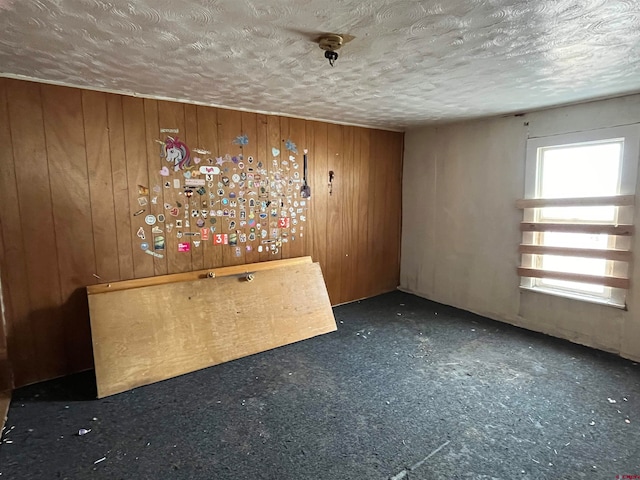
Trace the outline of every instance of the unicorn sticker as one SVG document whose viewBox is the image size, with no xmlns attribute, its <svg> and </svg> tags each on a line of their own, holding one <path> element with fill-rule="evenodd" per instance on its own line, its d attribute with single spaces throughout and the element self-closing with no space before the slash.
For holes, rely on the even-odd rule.
<svg viewBox="0 0 640 480">
<path fill-rule="evenodd" d="M 165 158 L 168 162 L 172 162 L 174 165 L 174 170 L 177 171 L 192 168 L 191 162 L 192 160 L 189 149 L 186 144 L 178 139 L 178 137 L 174 138 L 168 135 L 163 145 L 161 157 Z"/>
</svg>

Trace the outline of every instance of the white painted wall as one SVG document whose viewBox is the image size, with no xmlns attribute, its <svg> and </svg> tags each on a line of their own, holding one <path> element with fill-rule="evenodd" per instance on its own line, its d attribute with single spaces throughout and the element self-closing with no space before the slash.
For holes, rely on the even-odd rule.
<svg viewBox="0 0 640 480">
<path fill-rule="evenodd" d="M 518 227 L 523 213 L 515 207 L 515 201 L 524 195 L 525 150 L 527 138 L 622 125 L 640 123 L 640 94 L 614 99 L 541 111 L 515 117 L 485 119 L 436 127 L 425 127 L 406 132 L 403 180 L 403 222 L 400 288 L 432 300 L 473 312 L 495 319 L 619 354 L 640 361 L 640 268 L 632 269 L 631 289 L 627 297 L 628 311 L 519 289 L 520 280 L 516 272 L 520 259 L 517 249 L 522 237 Z M 640 253 L 640 234 L 634 238 L 633 250 Z M 636 208 L 635 224 L 640 227 L 640 208 Z"/>
</svg>

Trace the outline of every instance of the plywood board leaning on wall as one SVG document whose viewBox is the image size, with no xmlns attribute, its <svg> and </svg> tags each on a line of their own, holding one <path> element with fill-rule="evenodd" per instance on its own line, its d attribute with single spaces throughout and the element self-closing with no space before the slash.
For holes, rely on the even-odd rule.
<svg viewBox="0 0 640 480">
<path fill-rule="evenodd" d="M 150 285 L 142 286 L 139 280 L 129 288 L 122 289 L 117 283 L 110 286 L 96 286 L 88 288 L 89 302 L 98 394 L 100 398 L 299 341 L 336 330 L 336 325 L 319 264 L 312 262 L 310 257 L 217 269 L 215 278 L 207 278 L 206 271 L 194 273 L 196 280 L 178 280 L 172 275 L 167 282 L 158 284 L 159 276 Z M 247 273 L 254 273 L 249 281 Z"/>
</svg>

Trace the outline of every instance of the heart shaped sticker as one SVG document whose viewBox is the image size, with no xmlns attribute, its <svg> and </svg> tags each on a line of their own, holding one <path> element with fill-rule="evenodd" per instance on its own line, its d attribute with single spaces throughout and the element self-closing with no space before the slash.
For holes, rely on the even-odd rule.
<svg viewBox="0 0 640 480">
<path fill-rule="evenodd" d="M 160 171 L 160 175 L 166 177 L 170 175 L 170 171 L 169 171 L 168 167 L 164 166 Z"/>
<path fill-rule="evenodd" d="M 199 164 L 201 161 L 202 160 L 198 157 L 194 157 L 194 162 L 195 164 Z"/>
<path fill-rule="evenodd" d="M 280 152 L 280 150 L 274 147 L 272 149 L 272 155 L 275 157 L 279 156 Z"/>
</svg>

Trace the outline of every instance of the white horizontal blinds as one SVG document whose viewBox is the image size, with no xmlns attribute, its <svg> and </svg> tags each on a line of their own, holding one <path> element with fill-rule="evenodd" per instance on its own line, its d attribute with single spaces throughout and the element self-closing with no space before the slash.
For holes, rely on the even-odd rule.
<svg viewBox="0 0 640 480">
<path fill-rule="evenodd" d="M 525 199 L 517 200 L 516 207 L 523 210 L 523 220 L 520 225 L 522 240 L 519 250 L 522 260 L 517 272 L 522 279 L 521 286 L 550 293 L 595 300 L 618 305 L 624 304 L 625 291 L 629 288 L 630 265 L 632 258 L 630 248 L 635 229 L 633 224 L 638 148 L 638 126 L 602 130 L 528 140 L 527 146 Z"/>
</svg>

